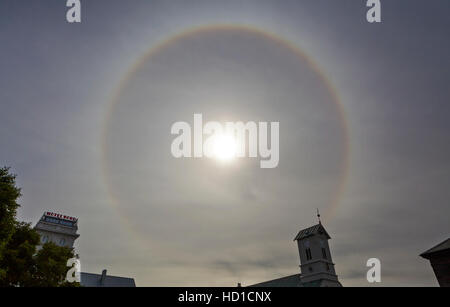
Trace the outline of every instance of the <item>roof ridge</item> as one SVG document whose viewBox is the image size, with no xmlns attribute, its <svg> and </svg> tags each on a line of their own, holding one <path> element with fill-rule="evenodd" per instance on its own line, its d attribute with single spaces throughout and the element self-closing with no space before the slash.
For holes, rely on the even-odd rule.
<svg viewBox="0 0 450 307">
<path fill-rule="evenodd" d="M 427 250 L 421 254 L 419 255 L 423 257 L 429 254 L 437 252 L 448 249 L 450 249 L 450 243 L 448 247 L 446 247 L 446 245 L 450 240 L 450 238 L 448 238 L 443 241 L 439 243 Z"/>
<path fill-rule="evenodd" d="M 311 235 L 312 234 L 316 233 L 318 229 L 322 228 L 328 238 L 330 238 L 329 234 L 327 232 L 321 222 L 310 227 L 305 228 L 299 231 L 295 238 L 294 237 L 294 241 L 296 241 Z"/>
</svg>

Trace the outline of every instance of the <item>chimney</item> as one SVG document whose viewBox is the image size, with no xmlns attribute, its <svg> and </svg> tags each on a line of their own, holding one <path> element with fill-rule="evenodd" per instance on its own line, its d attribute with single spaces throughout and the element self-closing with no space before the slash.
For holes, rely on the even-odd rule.
<svg viewBox="0 0 450 307">
<path fill-rule="evenodd" d="M 100 284 L 103 285 L 106 279 L 107 271 L 105 268 L 102 272 L 101 278 L 100 280 Z"/>
</svg>

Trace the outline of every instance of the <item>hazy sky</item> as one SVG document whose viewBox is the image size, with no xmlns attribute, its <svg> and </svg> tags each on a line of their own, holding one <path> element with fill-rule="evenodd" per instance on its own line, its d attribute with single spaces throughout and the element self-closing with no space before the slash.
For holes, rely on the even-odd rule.
<svg viewBox="0 0 450 307">
<path fill-rule="evenodd" d="M 80 237 L 75 245 L 84 271 L 97 273 L 106 268 L 110 274 L 134 277 L 139 286 L 235 285 L 239 281 L 245 285 L 299 272 L 299 259 L 293 238 L 298 230 L 316 224 L 315 209 L 323 210 L 337 274 L 344 286 L 366 286 L 366 260 L 375 257 L 382 261 L 382 285 L 437 286 L 429 263 L 417 255 L 449 237 L 450 197 L 449 87 L 450 75 L 450 3 L 446 1 L 382 1 L 382 24 L 367 24 L 365 1 L 345 0 L 149 1 L 82 1 L 82 24 L 68 24 L 65 19 L 65 0 L 2 0 L 0 6 L 0 164 L 12 167 L 23 190 L 19 218 L 35 223 L 47 209 L 78 217 Z M 170 155 L 171 125 L 177 121 L 193 122 L 193 113 L 202 113 L 206 120 L 280 121 L 280 163 L 277 169 L 263 170 L 256 159 L 239 159 L 226 165 L 210 160 L 175 159 Z M 191 28 L 230 24 L 228 30 L 215 28 L 185 37 L 154 50 L 160 43 Z M 132 71 L 139 59 L 153 48 L 154 52 Z M 299 57 L 293 46 L 309 57 Z"/>
</svg>

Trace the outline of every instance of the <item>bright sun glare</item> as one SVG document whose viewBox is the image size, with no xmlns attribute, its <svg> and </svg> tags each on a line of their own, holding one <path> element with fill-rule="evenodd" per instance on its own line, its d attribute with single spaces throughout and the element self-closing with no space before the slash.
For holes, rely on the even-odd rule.
<svg viewBox="0 0 450 307">
<path fill-rule="evenodd" d="M 213 156 L 217 159 L 221 161 L 226 161 L 224 162 L 231 161 L 236 155 L 236 142 L 233 136 L 224 134 L 216 136 L 213 146 Z"/>
</svg>

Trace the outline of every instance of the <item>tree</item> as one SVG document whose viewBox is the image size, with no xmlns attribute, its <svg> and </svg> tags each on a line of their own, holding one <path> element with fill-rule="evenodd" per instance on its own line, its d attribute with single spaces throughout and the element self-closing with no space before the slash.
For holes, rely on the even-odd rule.
<svg viewBox="0 0 450 307">
<path fill-rule="evenodd" d="M 68 269 L 67 265 L 67 260 L 74 257 L 73 250 L 67 247 L 62 247 L 50 242 L 43 245 L 42 249 L 40 249 L 35 258 L 35 275 L 33 279 L 33 284 L 30 286 L 47 287 L 72 286 L 76 285 L 76 283 L 66 283 L 65 280 Z"/>
<path fill-rule="evenodd" d="M 4 269 L 6 273 L 3 278 L 0 279 L 0 286 L 30 286 L 36 271 L 34 256 L 36 252 L 36 247 L 39 243 L 40 239 L 38 234 L 31 228 L 30 224 L 24 223 L 16 223 L 15 231 L 8 243 L 6 247 L 3 259 L 0 262 L 0 266 Z"/>
<path fill-rule="evenodd" d="M 74 258 L 74 252 L 72 248 L 58 246 L 53 243 L 46 243 L 37 252 L 37 248 L 40 242 L 40 235 L 27 223 L 16 221 L 16 212 L 19 205 L 16 200 L 21 196 L 20 191 L 15 182 L 15 175 L 9 173 L 9 168 L 0 168 L 0 286 L 42 287 L 79 286 L 78 283 L 68 283 L 64 281 L 68 270 L 66 266 L 68 259 Z"/>
<path fill-rule="evenodd" d="M 0 169 L 0 261 L 2 260 L 5 250 L 7 244 L 10 240 L 15 230 L 15 218 L 17 209 L 19 205 L 16 200 L 21 196 L 21 192 L 19 188 L 15 186 L 15 180 L 16 176 L 9 173 L 9 168 L 5 167 Z M 0 266 L 0 278 L 2 278 L 6 272 Z"/>
</svg>

